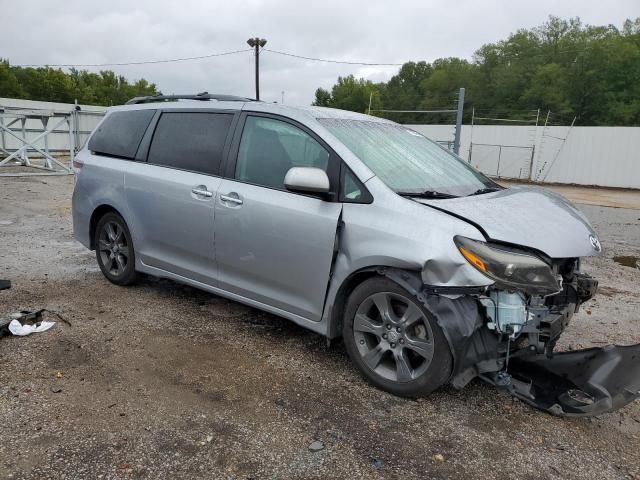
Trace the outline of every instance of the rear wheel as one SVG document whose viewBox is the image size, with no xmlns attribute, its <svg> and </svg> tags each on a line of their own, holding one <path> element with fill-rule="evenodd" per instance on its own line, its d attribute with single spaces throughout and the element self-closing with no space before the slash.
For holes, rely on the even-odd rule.
<svg viewBox="0 0 640 480">
<path fill-rule="evenodd" d="M 128 285 L 132 283 L 136 280 L 135 262 L 135 255 L 130 233 L 126 224 L 120 215 L 114 212 L 111 212 L 104 215 L 98 222 L 96 227 L 95 236 L 96 257 L 100 268 L 105 277 L 114 284 L 121 285 Z"/>
<path fill-rule="evenodd" d="M 452 371 L 452 357 L 446 340 L 442 331 L 430 314 L 411 294 L 389 279 L 381 277 L 367 280 L 354 289 L 348 300 L 344 316 L 343 336 L 347 352 L 362 374 L 373 384 L 396 395 L 414 397 L 429 394 L 447 381 Z"/>
</svg>

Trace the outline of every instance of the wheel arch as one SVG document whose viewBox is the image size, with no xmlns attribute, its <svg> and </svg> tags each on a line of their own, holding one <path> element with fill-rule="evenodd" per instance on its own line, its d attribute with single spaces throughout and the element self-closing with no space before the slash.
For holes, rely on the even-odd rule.
<svg viewBox="0 0 640 480">
<path fill-rule="evenodd" d="M 328 333 L 329 338 L 341 337 L 342 325 L 346 302 L 351 291 L 364 281 L 375 276 L 385 277 L 400 286 L 424 305 L 443 332 L 453 359 L 452 378 L 459 374 L 461 378 L 453 384 L 457 388 L 461 388 L 474 377 L 468 375 L 472 369 L 465 360 L 468 350 L 472 349 L 475 356 L 480 360 L 492 360 L 493 351 L 497 348 L 496 337 L 492 335 L 481 335 L 484 324 L 484 318 L 480 311 L 477 300 L 474 295 L 479 292 L 477 287 L 444 290 L 425 288 L 420 270 L 379 265 L 365 268 L 355 271 L 344 280 L 339 289 L 332 309 Z M 446 294 L 454 294 L 453 298 Z"/>
<path fill-rule="evenodd" d="M 95 249 L 95 230 L 98 223 L 101 218 L 106 214 L 110 212 L 116 213 L 124 219 L 124 217 L 121 212 L 111 205 L 107 204 L 102 204 L 96 207 L 92 213 L 89 224 L 89 229 L 90 249 L 93 250 Z"/>
<path fill-rule="evenodd" d="M 337 290 L 330 313 L 327 338 L 336 338 L 342 336 L 342 328 L 344 312 L 349 295 L 358 285 L 371 278 L 376 277 L 386 277 L 393 281 L 407 290 L 406 284 L 397 280 L 398 276 L 392 276 L 386 275 L 386 271 L 391 268 L 396 272 L 400 273 L 402 277 L 406 276 L 406 278 L 414 277 L 420 278 L 420 270 L 400 269 L 386 265 L 374 265 L 361 268 L 349 274 L 342 282 Z"/>
</svg>

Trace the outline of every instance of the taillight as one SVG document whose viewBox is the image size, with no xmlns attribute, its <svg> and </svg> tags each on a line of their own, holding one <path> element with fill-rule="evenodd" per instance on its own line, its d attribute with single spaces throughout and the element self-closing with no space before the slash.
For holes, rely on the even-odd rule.
<svg viewBox="0 0 640 480">
<path fill-rule="evenodd" d="M 79 169 L 83 166 L 83 162 L 82 162 L 76 158 L 75 157 L 72 163 L 74 169 Z"/>
</svg>

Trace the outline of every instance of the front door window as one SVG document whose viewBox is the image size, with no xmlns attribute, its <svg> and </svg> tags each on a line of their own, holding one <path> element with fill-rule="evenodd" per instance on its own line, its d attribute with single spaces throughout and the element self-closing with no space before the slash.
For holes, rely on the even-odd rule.
<svg viewBox="0 0 640 480">
<path fill-rule="evenodd" d="M 329 152 L 309 135 L 300 129 L 288 123 L 270 118 L 249 116 L 246 121 L 241 140 L 235 172 L 235 179 L 244 182 L 284 190 L 284 179 L 289 169 L 293 167 L 314 167 L 322 169 L 326 172 L 329 164 Z"/>
</svg>

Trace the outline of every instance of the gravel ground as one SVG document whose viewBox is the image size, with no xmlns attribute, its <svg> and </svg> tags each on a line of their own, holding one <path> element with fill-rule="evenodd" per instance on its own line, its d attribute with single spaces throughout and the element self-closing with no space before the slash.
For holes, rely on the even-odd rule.
<svg viewBox="0 0 640 480">
<path fill-rule="evenodd" d="M 640 402 L 596 418 L 560 419 L 535 410 L 476 380 L 460 393 L 448 387 L 418 401 L 400 399 L 367 385 L 351 366 L 341 344 L 328 347 L 323 338 L 273 316 L 170 281 L 147 278 L 131 288 L 114 287 L 101 276 L 93 255 L 73 240 L 69 207 L 73 179 L 66 177 L 0 178 L 0 278 L 11 278 L 14 288 L 0 293 L 0 316 L 21 309 L 49 308 L 61 311 L 73 326 L 57 323 L 49 332 L 0 340 L 0 478 L 387 478 L 578 478 L 640 478 Z M 601 293 L 580 311 L 565 334 L 560 347 L 568 349 L 613 343 L 640 343 L 640 269 L 615 263 L 613 256 L 640 257 L 640 211 L 592 206 L 583 207 L 600 234 L 606 253 L 601 259 L 586 261 L 586 269 L 601 280 Z"/>
</svg>

